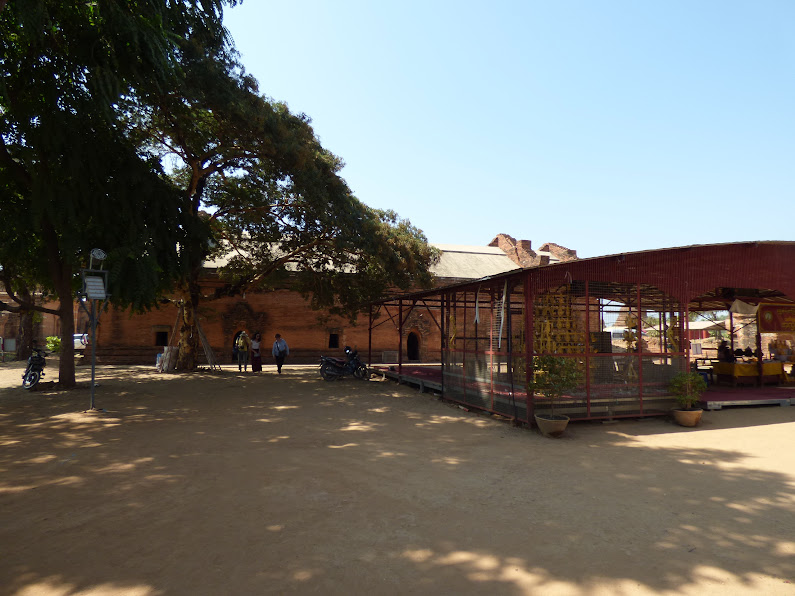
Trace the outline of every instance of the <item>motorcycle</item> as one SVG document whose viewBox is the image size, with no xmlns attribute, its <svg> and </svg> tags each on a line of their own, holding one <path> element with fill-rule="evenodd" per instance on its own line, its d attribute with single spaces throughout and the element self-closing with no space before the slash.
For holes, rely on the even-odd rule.
<svg viewBox="0 0 795 596">
<path fill-rule="evenodd" d="M 46 365 L 45 352 L 44 348 L 33 347 L 33 352 L 29 358 L 28 357 L 27 367 L 22 377 L 23 381 L 22 386 L 26 389 L 30 389 L 36 385 L 45 374 L 43 370 Z"/>
<path fill-rule="evenodd" d="M 358 379 L 365 379 L 369 378 L 369 368 L 359 359 L 358 352 L 346 345 L 344 352 L 346 357 L 343 359 L 325 356 L 321 356 L 320 363 L 320 374 L 323 379 L 327 381 L 335 380 L 347 375 L 351 375 Z"/>
</svg>

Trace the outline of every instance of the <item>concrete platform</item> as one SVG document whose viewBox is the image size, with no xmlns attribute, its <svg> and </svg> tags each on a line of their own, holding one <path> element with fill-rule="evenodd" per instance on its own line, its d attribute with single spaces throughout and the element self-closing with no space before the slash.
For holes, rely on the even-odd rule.
<svg viewBox="0 0 795 596">
<path fill-rule="evenodd" d="M 732 406 L 759 405 L 772 405 L 789 406 L 795 402 L 795 386 L 787 385 L 783 386 L 761 387 L 731 387 L 711 386 L 700 401 L 706 410 L 719 410 L 723 407 Z"/>
<path fill-rule="evenodd" d="M 388 378 L 395 380 L 402 384 L 407 384 L 417 386 L 420 392 L 430 390 L 442 393 L 442 378 L 441 367 L 436 367 L 404 365 L 402 374 L 395 370 L 391 370 L 391 367 L 379 366 L 373 367 L 378 373 L 383 374 Z"/>
</svg>

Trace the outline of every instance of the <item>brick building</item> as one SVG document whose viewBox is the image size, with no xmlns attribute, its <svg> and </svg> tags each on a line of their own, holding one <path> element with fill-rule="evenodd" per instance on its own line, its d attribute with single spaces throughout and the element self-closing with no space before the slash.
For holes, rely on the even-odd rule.
<svg viewBox="0 0 795 596">
<path fill-rule="evenodd" d="M 340 354 L 346 344 L 366 352 L 369 340 L 367 315 L 360 317 L 355 326 L 345 319 L 333 317 L 321 319 L 300 294 L 285 287 L 269 291 L 248 291 L 244 295 L 201 302 L 198 313 L 200 325 L 219 363 L 232 363 L 232 341 L 238 331 L 261 332 L 267 346 L 279 332 L 290 344 L 290 361 L 296 363 L 315 363 L 321 354 Z M 179 333 L 175 329 L 178 313 L 175 305 L 162 305 L 149 313 L 138 315 L 116 309 L 110 309 L 101 315 L 97 338 L 97 354 L 99 362 L 154 364 L 165 346 L 176 345 Z M 551 262 L 576 258 L 575 252 L 553 244 L 544 244 L 537 254 L 531 250 L 529 241 L 518 241 L 501 233 L 486 247 L 435 245 L 443 253 L 434 270 L 438 286 L 495 275 L 522 267 L 530 259 Z M 424 346 L 434 346 L 438 352 L 438 329 L 418 316 L 414 324 L 407 328 L 407 359 L 412 360 L 432 359 L 437 355 L 426 351 Z M 386 312 L 382 312 L 372 336 L 372 363 L 397 356 L 388 352 L 394 349 L 398 326 Z M 202 293 L 209 294 L 218 283 L 216 269 L 208 262 Z M 200 350 L 199 363 L 205 360 Z"/>
<path fill-rule="evenodd" d="M 7 311 L 0 311 L 0 348 L 4 360 L 13 359 L 19 345 L 22 318 L 20 314 Z M 44 345 L 46 336 L 59 335 L 60 327 L 58 317 L 50 314 L 38 313 L 33 317 L 31 330 L 34 342 L 38 345 Z M 16 305 L 5 292 L 0 291 L 0 301 L 12 305 Z M 43 304 L 48 307 L 53 308 L 57 307 L 57 303 L 43 303 L 40 296 L 35 296 L 36 304 Z"/>
</svg>

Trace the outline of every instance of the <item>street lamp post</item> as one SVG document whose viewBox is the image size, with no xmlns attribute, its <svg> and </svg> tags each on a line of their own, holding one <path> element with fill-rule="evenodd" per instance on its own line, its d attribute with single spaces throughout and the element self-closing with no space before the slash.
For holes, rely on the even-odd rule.
<svg viewBox="0 0 795 596">
<path fill-rule="evenodd" d="M 103 262 L 106 258 L 106 252 L 96 248 L 91 251 L 90 256 L 89 268 L 81 270 L 83 285 L 80 305 L 88 314 L 91 327 L 91 376 L 90 411 L 95 411 L 95 385 L 96 343 L 96 331 L 98 319 L 101 310 L 98 306 L 98 301 L 106 302 L 110 295 L 106 291 L 107 271 L 103 270 Z M 90 303 L 90 310 L 84 305 L 87 299 Z"/>
</svg>

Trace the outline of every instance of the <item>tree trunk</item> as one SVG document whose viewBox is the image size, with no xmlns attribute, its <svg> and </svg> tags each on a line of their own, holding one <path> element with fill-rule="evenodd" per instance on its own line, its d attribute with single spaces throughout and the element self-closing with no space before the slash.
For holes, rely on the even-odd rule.
<svg viewBox="0 0 795 596">
<path fill-rule="evenodd" d="M 73 306 L 75 298 L 72 289 L 72 277 L 73 271 L 70 263 L 61 253 L 59 247 L 59 237 L 49 219 L 45 216 L 41 224 L 47 258 L 47 263 L 53 283 L 53 287 L 60 302 L 58 311 L 61 327 L 61 349 L 59 367 L 59 385 L 63 388 L 74 388 L 76 384 L 75 377 L 74 346 L 73 342 L 74 326 L 74 313 Z"/>
<path fill-rule="evenodd" d="M 20 318 L 17 337 L 16 356 L 16 360 L 26 361 L 32 353 L 32 347 L 34 335 L 34 315 L 33 311 L 24 311 L 19 313 Z"/>
<path fill-rule="evenodd" d="M 74 327 L 74 318 L 73 303 L 71 299 L 71 288 L 66 293 L 67 299 L 61 298 L 61 302 L 59 308 L 59 313 L 61 332 L 61 346 L 59 362 L 59 385 L 63 388 L 72 388 L 76 386 L 75 373 L 74 343 L 73 341 Z"/>
<path fill-rule="evenodd" d="M 203 250 L 194 247 L 189 249 L 188 260 L 189 273 L 182 287 L 182 293 L 180 307 L 180 335 L 176 369 L 182 371 L 194 371 L 197 363 L 197 352 L 200 341 L 198 332 L 197 315 L 201 292 L 199 280 L 202 272 L 205 255 Z M 207 178 L 200 175 L 199 171 L 202 167 L 194 160 L 190 165 L 193 172 L 186 196 L 192 216 L 198 221 L 200 217 L 201 198 L 205 186 L 207 182 Z"/>
<path fill-rule="evenodd" d="M 200 293 L 199 276 L 201 272 L 201 266 L 193 268 L 187 284 L 187 288 L 183 287 L 181 302 L 180 331 L 179 345 L 176 369 L 182 371 L 194 371 L 197 363 L 197 353 L 200 343 L 197 320 L 197 313 L 200 300 Z"/>
<path fill-rule="evenodd" d="M 199 343 L 198 329 L 196 323 L 196 309 L 193 300 L 184 300 L 181 306 L 181 310 L 179 319 L 180 323 L 180 334 L 178 355 L 176 369 L 182 371 L 190 371 L 195 370 L 196 366 L 197 351 Z"/>
</svg>

